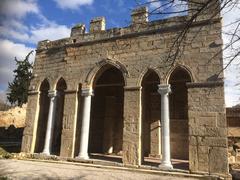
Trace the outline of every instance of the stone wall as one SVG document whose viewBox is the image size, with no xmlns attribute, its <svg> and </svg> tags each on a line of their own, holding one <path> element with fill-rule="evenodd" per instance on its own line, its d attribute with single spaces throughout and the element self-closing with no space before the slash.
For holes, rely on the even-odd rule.
<svg viewBox="0 0 240 180">
<path fill-rule="evenodd" d="M 188 84 L 189 113 L 189 155 L 190 170 L 195 171 L 208 172 L 212 174 L 227 174 L 228 170 L 227 149 L 227 127 L 225 115 L 224 99 L 222 98 L 224 94 L 222 86 L 224 84 L 213 82 L 209 82 L 204 84 Z"/>
<path fill-rule="evenodd" d="M 231 129 L 229 128 L 233 128 L 236 127 L 236 128 L 240 127 L 240 107 L 234 107 L 230 108 L 226 108 L 226 113 L 227 121 L 228 129 L 229 131 L 228 132 L 228 136 L 239 136 L 240 138 L 240 134 L 235 134 L 238 132 L 233 132 L 233 134 L 231 134 L 231 133 Z"/>
<path fill-rule="evenodd" d="M 63 126 L 61 134 L 61 149 L 60 156 L 74 157 L 78 148 L 76 141 L 79 137 L 79 130 L 81 107 L 78 94 L 82 90 L 78 87 L 95 88 L 94 84 L 104 71 L 110 68 L 116 68 L 122 75 L 124 80 L 123 127 L 122 144 L 123 164 L 133 166 L 139 166 L 142 162 L 142 133 L 143 129 L 142 116 L 142 92 L 141 83 L 144 76 L 150 69 L 159 76 L 159 84 L 168 84 L 170 76 L 177 68 L 181 68 L 188 73 L 191 78 L 191 82 L 188 87 L 189 147 L 190 172 L 206 172 L 212 174 L 228 174 L 227 153 L 227 144 L 226 123 L 224 106 L 223 85 L 216 75 L 222 68 L 222 54 L 214 55 L 221 51 L 222 45 L 218 43 L 221 38 L 221 19 L 218 15 L 209 21 L 205 16 L 192 24 L 189 31 L 182 56 L 171 66 L 165 61 L 174 39 L 183 28 L 183 24 L 190 16 L 177 17 L 149 22 L 146 16 L 147 12 L 144 7 L 132 13 L 132 24 L 124 28 L 105 29 L 105 21 L 102 17 L 91 21 L 91 33 L 85 33 L 85 25 L 79 25 L 74 27 L 69 38 L 53 41 L 46 40 L 39 42 L 33 72 L 35 78 L 31 81 L 29 101 L 27 112 L 27 126 L 24 132 L 22 151 L 34 153 L 39 107 L 39 87 L 45 78 L 50 84 L 50 90 L 54 90 L 60 78 L 65 80 L 67 87 L 65 91 L 65 98 L 63 118 Z"/>
<path fill-rule="evenodd" d="M 21 144 L 23 133 L 24 128 L 23 127 L 17 128 L 12 125 L 8 127 L 0 127 L 0 147 L 7 151 L 8 152 L 15 153 L 19 153 L 21 150 Z"/>
</svg>

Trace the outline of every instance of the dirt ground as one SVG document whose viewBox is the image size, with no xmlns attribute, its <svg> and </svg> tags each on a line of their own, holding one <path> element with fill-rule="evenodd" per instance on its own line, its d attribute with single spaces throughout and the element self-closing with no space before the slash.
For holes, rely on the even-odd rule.
<svg viewBox="0 0 240 180">
<path fill-rule="evenodd" d="M 133 172 L 122 170 L 116 170 L 82 166 L 78 165 L 43 162 L 37 162 L 20 160 L 2 159 L 0 162 L 0 179 L 2 177 L 12 179 L 22 179 L 26 180 L 31 179 L 72 179 L 95 180 L 153 180 L 157 179 L 166 180 L 174 180 L 176 179 L 181 180 L 183 179 L 194 180 L 194 178 L 188 178 L 174 177 L 155 174 L 150 174 L 138 172 Z"/>
</svg>

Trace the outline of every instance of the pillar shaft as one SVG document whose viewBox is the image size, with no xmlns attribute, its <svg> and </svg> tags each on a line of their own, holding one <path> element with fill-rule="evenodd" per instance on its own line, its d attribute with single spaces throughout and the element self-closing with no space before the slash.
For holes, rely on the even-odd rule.
<svg viewBox="0 0 240 180">
<path fill-rule="evenodd" d="M 84 96 L 83 109 L 82 127 L 81 130 L 80 148 L 79 154 L 77 158 L 84 159 L 89 159 L 88 152 L 89 133 L 90 121 L 91 102 L 91 97 L 93 94 L 92 89 L 83 89 L 82 92 L 82 96 Z"/>
<path fill-rule="evenodd" d="M 169 98 L 168 96 L 171 91 L 170 86 L 171 85 L 159 85 L 159 87 L 158 91 L 161 95 L 161 112 L 162 130 L 162 159 L 161 163 L 159 167 L 165 169 L 172 169 L 171 159 L 170 142 L 170 127 L 169 108 Z"/>
<path fill-rule="evenodd" d="M 50 98 L 50 104 L 48 116 L 47 128 L 46 132 L 45 141 L 44 147 L 43 154 L 50 155 L 51 151 L 52 140 L 54 124 L 55 117 L 56 111 L 56 106 L 57 92 L 55 91 L 49 91 L 49 95 L 48 95 Z"/>
</svg>

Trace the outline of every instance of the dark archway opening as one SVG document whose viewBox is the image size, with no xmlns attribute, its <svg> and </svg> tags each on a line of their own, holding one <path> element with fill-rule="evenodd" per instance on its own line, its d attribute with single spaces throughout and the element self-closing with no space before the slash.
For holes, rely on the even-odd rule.
<svg viewBox="0 0 240 180">
<path fill-rule="evenodd" d="M 50 100 L 48 96 L 48 92 L 50 88 L 49 82 L 45 79 L 41 84 L 40 89 L 39 106 L 39 112 L 37 128 L 36 137 L 35 147 L 34 152 L 36 153 L 40 153 L 43 151 L 45 140 L 46 131 L 48 118 L 48 114 L 50 102 Z"/>
<path fill-rule="evenodd" d="M 169 101 L 170 107 L 170 122 L 171 152 L 171 157 L 177 159 L 184 160 L 188 160 L 189 158 L 189 153 L 188 126 L 188 92 L 186 84 L 187 82 L 191 82 L 191 78 L 188 72 L 185 70 L 181 68 L 177 68 L 171 75 L 169 80 L 169 84 L 171 84 L 171 88 L 172 92 L 170 95 L 170 103 Z"/>
<path fill-rule="evenodd" d="M 105 154 L 117 156 L 122 156 L 123 132 L 123 112 L 124 90 L 124 79 L 122 75 L 121 71 L 114 67 L 110 66 L 107 68 L 105 68 L 97 74 L 93 87 L 94 89 L 94 95 L 92 99 L 91 116 L 90 128 L 89 145 L 89 152 L 92 156 L 95 153 L 101 154 Z"/>
<path fill-rule="evenodd" d="M 78 95 L 78 101 L 77 99 L 78 103 L 77 116 L 76 128 L 75 141 L 74 153 L 74 157 L 78 156 L 80 148 L 81 131 L 82 126 L 82 122 L 83 106 L 83 101 L 84 99 L 81 94 L 82 92 L 82 84 L 79 84 L 78 88 L 78 92 L 77 97 Z"/>
<path fill-rule="evenodd" d="M 67 86 L 65 80 L 62 78 L 60 78 L 56 86 L 57 94 L 58 94 L 57 96 L 56 109 L 56 113 L 54 123 L 53 133 L 52 142 L 52 147 L 51 154 L 60 156 L 61 141 L 62 131 L 63 118 L 64 106 L 65 92 L 64 92 L 67 88 Z"/>
<path fill-rule="evenodd" d="M 160 122 L 161 114 L 161 97 L 159 93 L 158 92 L 158 85 L 160 84 L 160 80 L 157 74 L 153 71 L 148 71 L 143 78 L 141 86 L 142 86 L 142 154 L 144 162 L 142 163 L 147 164 L 150 162 L 149 160 L 157 158 L 159 159 L 161 156 L 161 120 Z"/>
</svg>

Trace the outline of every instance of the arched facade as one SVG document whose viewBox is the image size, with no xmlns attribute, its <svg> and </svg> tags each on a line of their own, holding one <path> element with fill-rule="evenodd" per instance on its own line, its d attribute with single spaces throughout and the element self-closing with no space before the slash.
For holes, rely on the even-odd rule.
<svg viewBox="0 0 240 180">
<path fill-rule="evenodd" d="M 217 56 L 213 56 L 215 52 L 222 52 L 221 46 L 208 46 L 213 43 L 218 42 L 221 31 L 221 22 L 219 17 L 210 21 L 197 20 L 189 28 L 190 38 L 192 32 L 200 32 L 193 42 L 187 41 L 181 49 L 186 50 L 172 62 L 166 60 L 168 52 L 180 30 L 184 27 L 182 23 L 190 17 L 178 17 L 168 20 L 157 20 L 153 22 L 147 22 L 147 8 L 136 9 L 132 14 L 132 23 L 129 27 L 119 28 L 109 30 L 101 29 L 106 23 L 100 18 L 91 22 L 90 32 L 84 33 L 79 26 L 72 28 L 71 37 L 55 41 L 43 41 L 38 44 L 33 73 L 34 77 L 31 83 L 27 113 L 26 128 L 24 133 L 22 149 L 25 152 L 43 152 L 47 155 L 58 155 L 64 157 L 86 159 L 93 158 L 94 153 L 102 155 L 112 154 L 122 160 L 123 165 L 139 167 L 143 162 L 146 166 L 149 156 L 155 160 L 155 165 L 163 169 L 177 168 L 175 158 L 188 161 L 190 172 L 203 172 L 207 174 L 228 174 L 226 134 L 224 134 L 226 127 L 223 91 L 223 83 L 218 79 L 213 79 L 216 72 L 220 72 L 222 67 L 222 60 L 221 53 Z M 209 62 L 208 57 L 215 57 Z M 40 86 L 38 82 L 44 80 Z"/>
<path fill-rule="evenodd" d="M 47 79 L 44 79 L 40 86 L 39 106 L 38 123 L 36 133 L 36 140 L 35 145 L 34 152 L 41 153 L 45 153 L 44 150 L 48 149 L 48 153 L 50 153 L 54 155 L 60 155 L 61 142 L 62 128 L 63 122 L 64 102 L 64 98 L 65 92 L 64 92 L 67 88 L 66 81 L 62 78 L 60 78 L 57 82 L 56 86 L 56 90 L 52 91 L 50 89 L 50 85 Z M 51 124 L 48 122 L 50 117 L 52 119 L 52 123 Z M 52 111 L 57 112 L 53 117 L 52 112 Z M 54 131 L 50 133 L 47 132 L 50 130 Z M 51 91 L 52 95 L 49 95 Z M 46 142 L 49 141 L 48 143 Z"/>
</svg>

